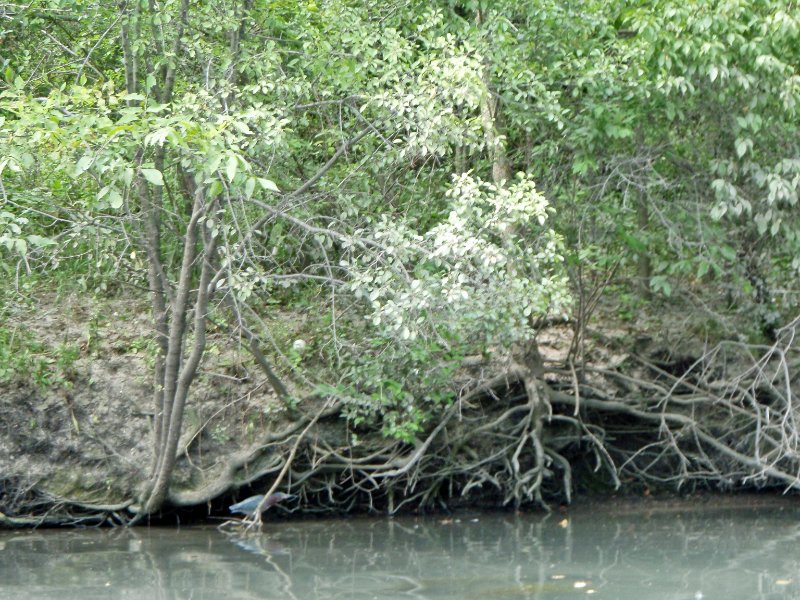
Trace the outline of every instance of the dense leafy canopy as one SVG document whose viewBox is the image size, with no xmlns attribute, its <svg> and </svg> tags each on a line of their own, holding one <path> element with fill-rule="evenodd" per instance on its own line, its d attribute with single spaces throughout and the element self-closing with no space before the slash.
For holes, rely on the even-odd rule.
<svg viewBox="0 0 800 600">
<path fill-rule="evenodd" d="M 202 215 L 206 226 L 226 239 L 219 251 L 227 272 L 216 284 L 240 297 L 315 275 L 354 291 L 377 335 L 416 339 L 416 321 L 425 310 L 447 305 L 451 314 L 428 314 L 447 334 L 509 341 L 532 314 L 545 315 L 565 308 L 563 281 L 536 262 L 557 260 L 559 241 L 524 224 L 549 219 L 533 186 L 495 190 L 479 182 L 492 154 L 480 103 L 490 94 L 499 100 L 495 122 L 514 171 L 527 172 L 559 211 L 557 228 L 568 236 L 568 252 L 601 264 L 647 260 L 644 286 L 668 294 L 694 278 L 722 278 L 730 296 L 756 294 L 765 311 L 790 300 L 775 296 L 798 273 L 797 191 L 800 180 L 796 127 L 798 97 L 798 15 L 779 2 L 640 3 L 481 2 L 319 3 L 124 3 L 122 11 L 100 2 L 54 1 L 3 5 L 4 77 L 0 171 L 3 183 L 2 242 L 9 258 L 46 257 L 45 249 L 80 245 L 96 262 L 124 266 L 127 278 L 143 267 L 134 233 L 138 216 L 137 185 L 166 193 L 165 219 L 181 231 L 180 179 L 190 177 L 210 197 L 223 199 L 215 214 Z M 510 276 L 507 303 L 492 305 L 492 291 Z M 45 33 L 40 39 L 25 34 L 37 26 Z M 334 163 L 317 180 L 315 173 L 330 160 Z M 467 333 L 479 320 L 484 330 Z"/>
<path fill-rule="evenodd" d="M 132 283 L 164 296 L 154 309 L 158 334 L 189 334 L 184 321 L 202 312 L 264 335 L 263 320 L 276 305 L 309 310 L 307 338 L 283 351 L 282 369 L 298 388 L 320 390 L 343 398 L 355 423 L 377 421 L 388 435 L 410 441 L 455 398 L 454 373 L 468 354 L 515 362 L 546 319 L 568 317 L 588 274 L 615 274 L 613 295 L 639 306 L 677 296 L 695 300 L 717 323 L 744 314 L 769 334 L 795 303 L 800 262 L 798 107 L 800 103 L 800 14 L 781 0 L 644 1 L 370 1 L 328 0 L 154 1 L 38 0 L 0 3 L 0 243 L 6 274 L 79 270 L 87 286 Z M 192 365 L 193 358 L 181 344 L 176 362 Z M 199 340 L 205 324 L 195 320 L 191 334 Z"/>
</svg>

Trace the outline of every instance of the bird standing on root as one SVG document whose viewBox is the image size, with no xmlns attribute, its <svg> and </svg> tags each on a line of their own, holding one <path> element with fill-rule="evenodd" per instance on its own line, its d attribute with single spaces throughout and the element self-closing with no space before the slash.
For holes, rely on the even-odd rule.
<svg viewBox="0 0 800 600">
<path fill-rule="evenodd" d="M 230 512 L 243 514 L 249 516 L 253 515 L 261 503 L 264 497 L 263 495 L 254 495 L 229 507 Z M 270 495 L 264 503 L 261 509 L 262 513 L 272 506 L 284 500 L 295 498 L 295 494 L 287 494 L 280 491 Z"/>
</svg>

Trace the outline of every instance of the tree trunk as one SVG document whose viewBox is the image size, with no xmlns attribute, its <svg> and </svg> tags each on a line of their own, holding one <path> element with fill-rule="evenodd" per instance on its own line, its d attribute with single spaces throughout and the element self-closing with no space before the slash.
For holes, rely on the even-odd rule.
<svg viewBox="0 0 800 600">
<path fill-rule="evenodd" d="M 637 253 L 637 278 L 641 293 L 643 297 L 649 300 L 652 296 L 650 285 L 650 280 L 652 276 L 652 263 L 648 252 L 644 250 Z M 637 206 L 637 223 L 639 232 L 646 232 L 649 227 L 649 212 L 644 191 L 640 191 L 638 195 Z"/>
<path fill-rule="evenodd" d="M 182 263 L 174 299 L 171 304 L 169 332 L 163 370 L 163 377 L 159 387 L 159 397 L 156 401 L 156 410 L 155 467 L 145 493 L 144 513 L 149 514 L 159 509 L 167 495 L 168 489 L 175 463 L 182 425 L 184 409 L 190 386 L 197 372 L 205 347 L 205 336 L 210 283 L 213 275 L 213 259 L 216 249 L 216 238 L 204 228 L 200 235 L 199 219 L 213 210 L 217 202 L 206 203 L 203 189 L 195 187 L 189 174 L 183 174 L 185 191 L 193 195 L 192 211 L 185 233 Z M 185 347 L 187 336 L 187 318 L 192 312 L 194 316 L 192 328 L 193 343 L 187 357 Z M 199 279 L 193 302 L 190 299 L 199 262 Z"/>
<path fill-rule="evenodd" d="M 494 93 L 488 66 L 483 69 L 482 77 L 483 87 L 483 95 L 481 101 L 481 115 L 485 141 L 489 158 L 491 162 L 491 173 L 493 181 L 498 187 L 509 180 L 509 165 L 505 138 L 500 134 L 501 118 L 499 100 Z M 484 19 L 480 9 L 476 14 L 476 24 L 480 27 Z"/>
<path fill-rule="evenodd" d="M 488 70 L 484 70 L 483 78 L 484 86 L 484 93 L 481 103 L 481 114 L 485 141 L 491 164 L 491 173 L 493 182 L 499 186 L 509 180 L 509 165 L 505 139 L 499 132 L 500 115 L 499 110 L 499 101 L 493 94 Z"/>
</svg>

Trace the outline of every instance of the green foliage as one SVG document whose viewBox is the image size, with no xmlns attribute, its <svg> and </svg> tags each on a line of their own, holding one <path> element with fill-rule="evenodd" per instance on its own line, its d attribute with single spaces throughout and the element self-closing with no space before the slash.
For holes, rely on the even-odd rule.
<svg viewBox="0 0 800 600">
<path fill-rule="evenodd" d="M 465 357 L 459 352 L 465 348 L 452 341 L 447 346 L 420 340 L 409 341 L 401 348 L 397 348 L 393 338 L 382 338 L 374 334 L 359 358 L 353 361 L 341 383 L 337 385 L 323 384 L 318 386 L 316 392 L 322 395 L 333 395 L 344 403 L 344 413 L 357 430 L 379 428 L 384 436 L 412 443 L 455 397 L 454 375 Z"/>
<path fill-rule="evenodd" d="M 534 334 L 531 324 L 535 318 L 564 313 L 569 301 L 565 278 L 561 268 L 560 239 L 553 230 L 545 227 L 549 212 L 548 203 L 524 174 L 508 187 L 500 188 L 465 174 L 456 177 L 446 195 L 450 200 L 450 211 L 446 218 L 425 233 L 406 228 L 402 222 L 383 220 L 374 226 L 375 244 L 354 253 L 350 268 L 352 275 L 351 288 L 354 294 L 367 302 L 371 308 L 370 321 L 380 332 L 398 342 L 420 338 L 432 340 L 442 336 L 507 347 Z"/>
<path fill-rule="evenodd" d="M 184 16 L 179 1 L 117 5 L 89 0 L 32 3 L 3 28 L 0 94 L 0 249 L 3 271 L 59 271 L 87 289 L 109 290 L 124 280 L 144 284 L 155 254 L 165 267 L 157 276 L 174 283 L 178 275 L 193 198 L 201 194 L 208 209 L 196 218 L 202 236 L 220 241 L 214 259 L 213 300 L 233 299 L 258 321 L 275 306 L 312 313 L 306 330 L 278 335 L 284 371 L 308 386 L 320 382 L 346 401 L 352 421 L 380 426 L 386 435 L 410 441 L 452 400 L 461 359 L 478 353 L 500 359 L 534 338 L 539 321 L 565 315 L 570 307 L 567 272 L 618 272 L 614 289 L 622 315 L 632 318 L 654 291 L 664 301 L 711 287 L 703 303 L 722 314 L 733 305 L 768 317 L 797 305 L 793 284 L 800 270 L 798 101 L 800 97 L 798 17 L 780 1 L 696 3 L 628 0 L 621 3 L 501 0 L 494 2 L 287 2 L 236 3 L 190 2 Z M 503 149 L 517 178 L 489 183 L 493 154 Z M 159 227 L 156 247 L 147 247 L 151 227 Z M 496 102 L 496 113 L 485 119 L 489 99 Z"/>
<path fill-rule="evenodd" d="M 351 251 L 349 259 L 341 263 L 350 274 L 349 291 L 362 303 L 368 325 L 356 333 L 372 341 L 364 357 L 357 358 L 351 374 L 357 385 L 350 385 L 342 396 L 347 398 L 348 413 L 355 423 L 379 421 L 385 435 L 411 442 L 434 415 L 455 399 L 454 376 L 466 354 L 486 353 L 500 359 L 510 354 L 514 344 L 528 342 L 535 335 L 537 319 L 564 314 L 570 304 L 559 236 L 546 225 L 552 209 L 531 180 L 522 174 L 504 188 L 465 174 L 454 176 L 451 186 L 445 193 L 447 213 L 427 231 L 418 231 L 402 220 L 383 218 L 372 225 L 369 245 L 347 240 L 343 246 Z"/>
<path fill-rule="evenodd" d="M 50 347 L 37 340 L 28 332 L 20 328 L 0 327 L 0 384 L 16 380 L 23 380 L 45 389 L 55 386 L 63 388 L 70 388 L 75 376 L 74 364 L 81 356 L 80 349 L 74 344 L 60 344 Z"/>
</svg>

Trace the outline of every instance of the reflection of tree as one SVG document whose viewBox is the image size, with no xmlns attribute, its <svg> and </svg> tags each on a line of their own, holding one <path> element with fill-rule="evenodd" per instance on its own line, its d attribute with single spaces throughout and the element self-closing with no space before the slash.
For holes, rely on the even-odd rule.
<svg viewBox="0 0 800 600">
<path fill-rule="evenodd" d="M 800 560 L 794 551 L 800 539 L 800 526 L 790 514 L 741 512 L 648 512 L 637 510 L 619 514 L 577 511 L 569 517 L 494 515 L 461 518 L 325 521 L 273 524 L 258 534 L 224 535 L 211 528 L 52 532 L 0 536 L 0 597 L 92 597 L 177 599 L 192 598 L 324 600 L 370 598 L 583 598 L 588 587 L 617 599 L 640 598 L 644 588 L 654 597 L 684 599 L 701 590 L 707 596 L 761 598 L 797 598 L 797 583 L 788 582 L 800 569 Z M 575 588 L 577 582 L 586 582 L 587 588 Z"/>
<path fill-rule="evenodd" d="M 800 526 L 788 518 L 784 522 L 774 514 L 729 511 L 725 514 L 684 510 L 654 515 L 639 511 L 630 516 L 614 518 L 592 535 L 598 538 L 597 544 L 580 543 L 580 552 L 574 559 L 581 564 L 591 564 L 590 553 L 595 553 L 596 575 L 593 579 L 595 587 L 617 590 L 623 584 L 630 590 L 645 586 L 661 589 L 659 598 L 686 598 L 701 590 L 712 590 L 720 597 L 739 597 L 746 592 L 752 598 L 796 598 L 797 588 L 775 586 L 774 582 L 791 577 L 797 570 L 800 563 L 792 551 L 800 537 Z M 672 586 L 664 585 L 671 580 Z"/>
<path fill-rule="evenodd" d="M 135 530 L 128 529 L 112 531 L 46 532 L 35 535 L 26 534 L 8 538 L 0 555 L 0 597 L 31 597 L 31 590 L 38 590 L 47 597 L 110 597 L 122 599 L 152 598 L 160 600 L 206 597 L 246 600 L 264 597 L 264 574 L 263 561 L 230 561 L 231 550 L 227 540 L 212 531 L 194 529 L 177 532 L 165 529 Z M 3 595 L 10 590 L 18 590 L 12 596 Z M 284 592 L 281 597 L 293 598 Z"/>
</svg>

